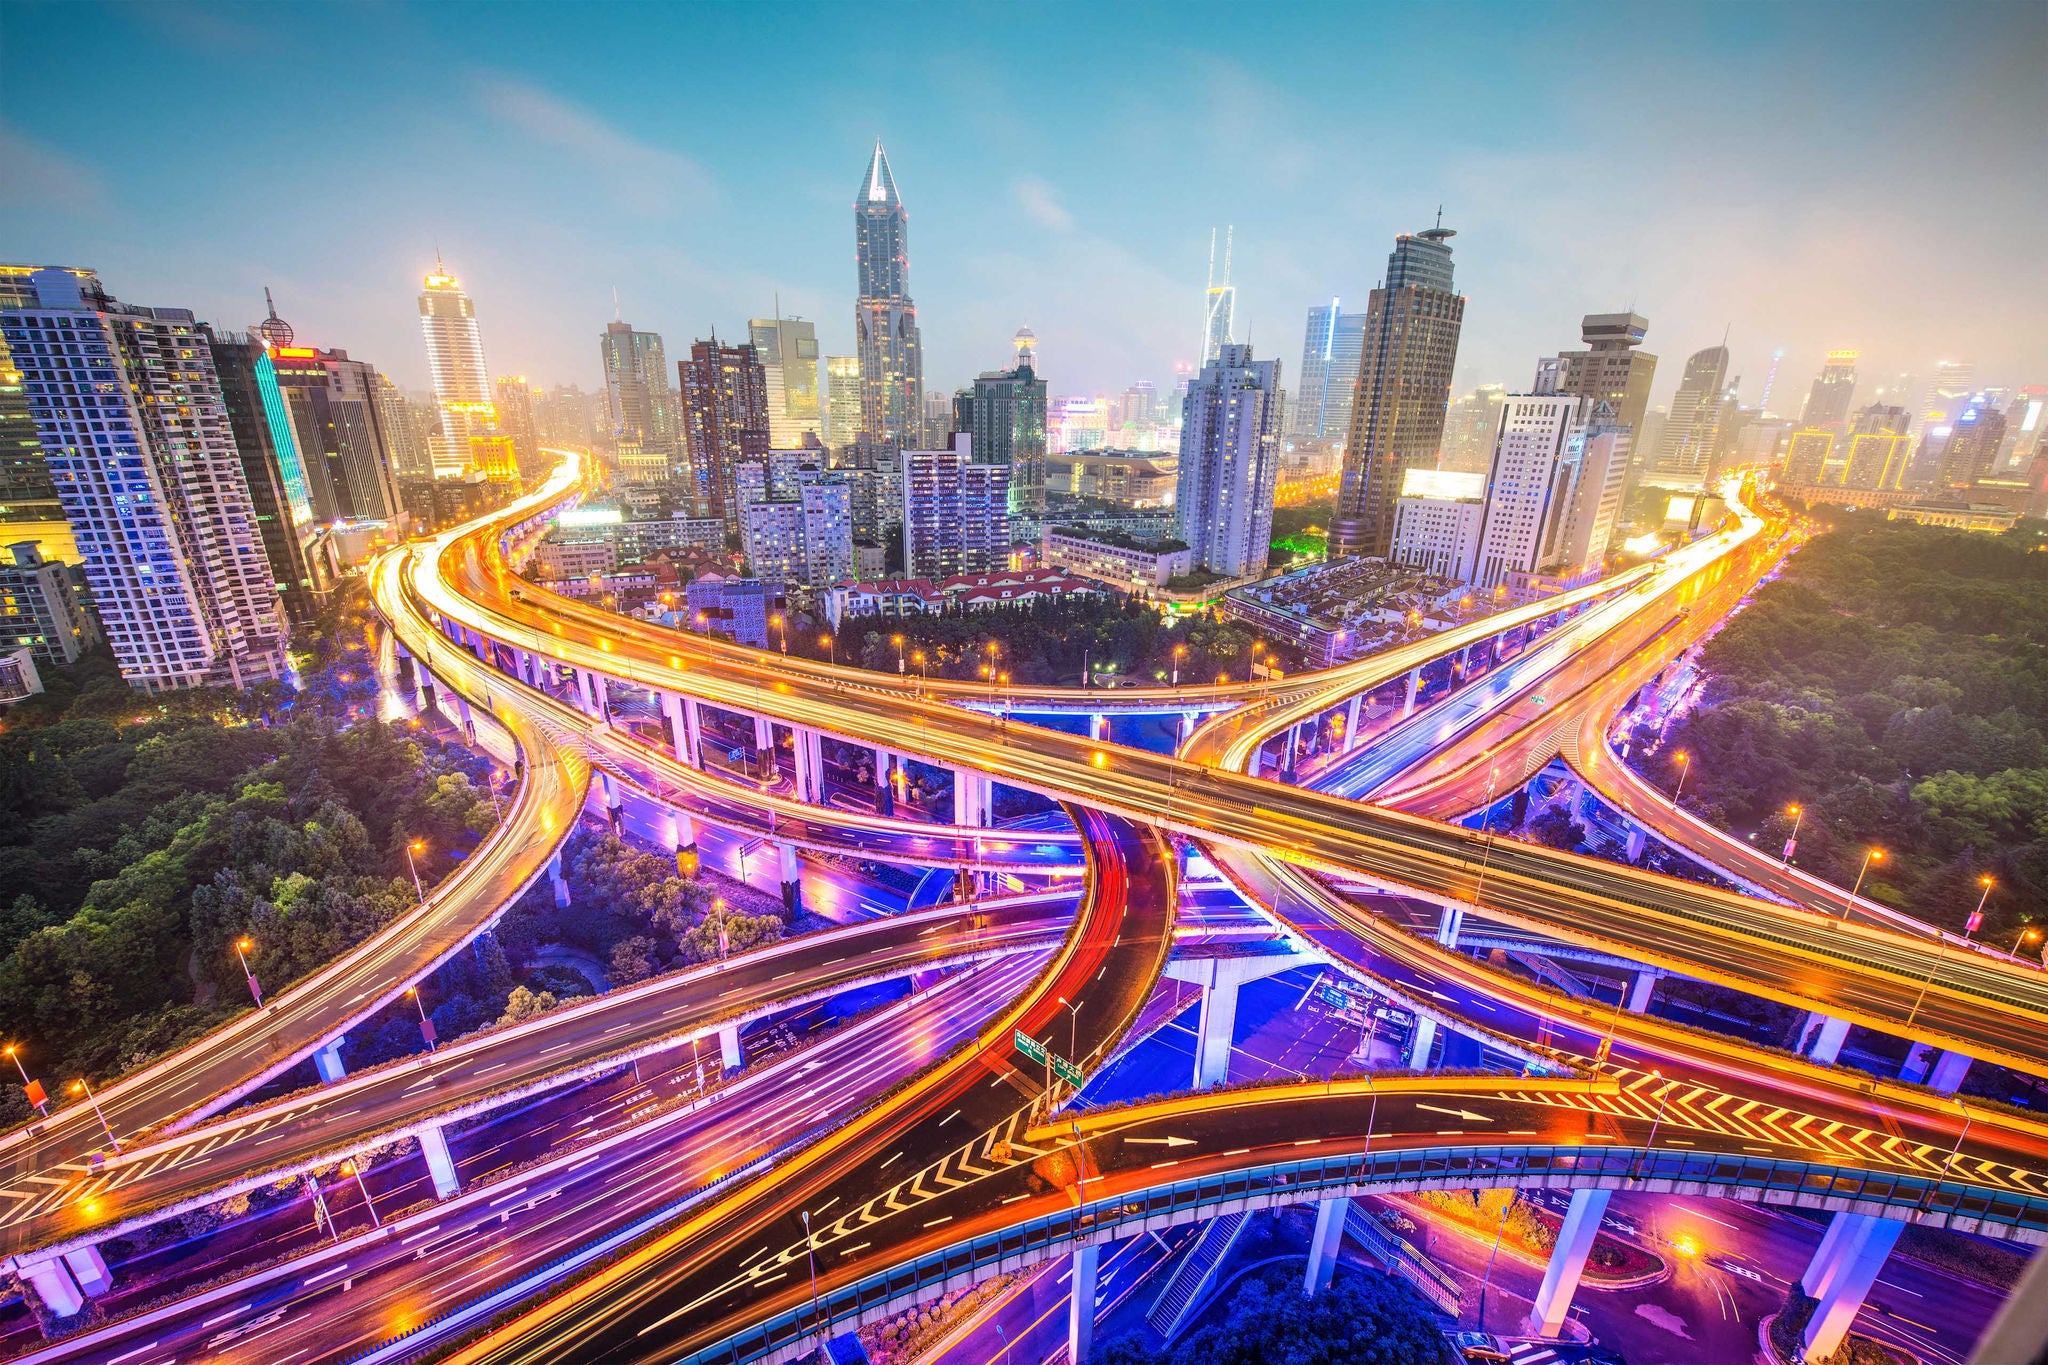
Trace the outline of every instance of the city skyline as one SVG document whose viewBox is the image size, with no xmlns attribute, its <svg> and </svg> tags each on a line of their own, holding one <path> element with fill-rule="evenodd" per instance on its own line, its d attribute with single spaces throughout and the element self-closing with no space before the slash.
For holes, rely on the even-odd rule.
<svg viewBox="0 0 2048 1365">
<path fill-rule="evenodd" d="M 148 118 L 113 118 L 41 97 L 51 76 L 0 57 L 15 99 L 0 126 L 10 196 L 0 218 L 21 257 L 71 261 L 179 298 L 232 327 L 260 318 L 265 284 L 312 345 L 347 347 L 413 390 L 428 387 L 407 307 L 437 248 L 477 302 L 495 366 L 549 383 L 599 384 L 587 338 L 613 316 L 612 300 L 676 348 L 774 310 L 816 322 L 823 354 L 855 353 L 844 222 L 847 170 L 882 137 L 917 219 L 917 292 L 930 387 L 949 390 L 1002 363 L 1013 331 L 1028 322 L 1046 342 L 1054 393 L 1114 393 L 1190 359 L 1211 226 L 1233 224 L 1237 332 L 1269 354 L 1296 355 L 1306 309 L 1334 296 L 1361 301 L 1378 280 L 1384 240 L 1427 222 L 1439 202 L 1460 231 L 1460 288 L 1473 300 L 1454 389 L 1519 380 L 1531 360 L 1569 345 L 1581 314 L 1631 308 L 1651 319 L 1650 349 L 1682 358 L 1731 333 L 1729 372 L 1754 404 L 1775 350 L 1786 350 L 1774 407 L 1792 407 L 1831 349 L 1860 349 L 1865 373 L 1931 373 L 1936 360 L 1967 360 L 1982 384 L 2031 384 L 2048 365 L 2048 343 L 2026 322 L 2045 267 L 2024 241 L 2044 193 L 2022 173 L 2044 121 L 2022 82 L 2042 53 L 2042 26 L 2014 12 L 1874 8 L 1860 36 L 1901 72 L 1896 100 L 1865 108 L 1849 75 L 1813 74 L 1836 32 L 1813 15 L 1724 14 L 1660 20 L 1614 53 L 1633 76 L 1630 129 L 1614 132 L 1599 101 L 1540 60 L 1557 42 L 1503 9 L 1468 11 L 1510 41 L 1495 93 L 1436 72 L 1438 133 L 1414 148 L 1380 135 L 1412 88 L 1343 95 L 1308 77 L 1344 49 L 1357 19 L 1297 16 L 1238 62 L 1171 44 L 1145 11 L 1068 19 L 1061 32 L 1084 45 L 1116 39 L 1157 69 L 1085 115 L 1029 99 L 1030 43 L 1005 48 L 973 18 L 917 48 L 900 88 L 867 93 L 847 117 L 851 76 L 825 58 L 834 43 L 860 54 L 874 41 L 822 12 L 784 47 L 783 67 L 818 84 L 732 139 L 699 138 L 682 98 L 627 108 L 634 75 L 670 28 L 691 49 L 755 50 L 765 40 L 710 14 L 647 21 L 649 43 L 616 42 L 627 15 L 602 10 L 571 32 L 486 34 L 451 80 L 417 83 L 410 70 L 463 11 L 402 8 L 318 16 L 175 9 L 110 9 L 102 37 L 110 57 L 162 44 L 202 78 L 232 84 L 256 64 L 299 65 L 336 22 L 356 31 L 349 68 L 351 135 L 306 161 L 305 145 L 333 117 L 317 102 L 226 143 L 199 137 L 171 174 L 163 152 L 190 116 L 143 93 Z M 1957 301 L 1968 279 L 1922 268 L 1958 229 L 1937 202 L 1973 202 L 1970 263 L 1998 286 Z M 1868 170 L 1943 164 L 1942 196 L 1872 195 Z M 1241 175 L 1203 178 L 1187 130 L 1228 131 Z M 15 6 L 16 54 L 77 11 Z M 692 89 L 741 99 L 739 79 L 705 68 Z M 156 204 L 172 209 L 165 230 L 128 230 Z M 1703 153 L 1687 120 L 1705 114 L 1717 134 Z M 1598 212 L 1598 185 L 1628 199 L 1627 212 Z M 466 165 L 463 196 L 440 183 L 450 160 Z M 1666 405 L 1681 367 L 1666 365 L 1652 401 Z M 1727 96 L 1753 88 L 1781 91 L 1766 108 Z M 950 58 L 969 54 L 983 81 L 963 82 Z M 1514 107 L 1555 116 L 1503 121 Z M 588 80 L 599 54 L 616 72 Z"/>
</svg>

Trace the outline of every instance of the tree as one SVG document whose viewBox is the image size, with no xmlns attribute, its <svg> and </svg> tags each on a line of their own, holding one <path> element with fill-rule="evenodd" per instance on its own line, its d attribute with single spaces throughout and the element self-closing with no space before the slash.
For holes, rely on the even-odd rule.
<svg viewBox="0 0 2048 1365">
<path fill-rule="evenodd" d="M 559 1003 L 557 997 L 549 991 L 534 992 L 522 985 L 514 987 L 508 995 L 505 1009 L 498 1021 L 499 1026 L 509 1026 L 551 1011 Z"/>
<path fill-rule="evenodd" d="M 1443 1343 L 1430 1308 L 1406 1285 L 1382 1274 L 1355 1272 L 1344 1266 L 1327 1289 L 1313 1296 L 1302 1293 L 1299 1269 L 1273 1269 L 1240 1282 L 1223 1322 L 1200 1327 L 1167 1349 L 1147 1348 L 1139 1338 L 1127 1337 L 1106 1344 L 1100 1358 L 1112 1365 L 1435 1365 Z"/>
</svg>

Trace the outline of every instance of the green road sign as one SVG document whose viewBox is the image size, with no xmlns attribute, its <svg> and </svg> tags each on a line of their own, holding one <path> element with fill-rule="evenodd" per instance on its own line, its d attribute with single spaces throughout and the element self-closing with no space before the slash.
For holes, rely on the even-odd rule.
<svg viewBox="0 0 2048 1365">
<path fill-rule="evenodd" d="M 1082 1083 L 1083 1075 L 1079 1068 L 1072 1063 L 1054 1054 L 1049 1060 L 1054 1074 L 1072 1085 L 1078 1086 Z"/>
<path fill-rule="evenodd" d="M 1084 1075 L 1077 1066 L 1056 1054 L 1050 1054 L 1046 1047 L 1018 1029 L 1013 1036 L 1016 1048 L 1034 1062 L 1049 1067 L 1054 1074 L 1070 1084 L 1079 1086 Z"/>
<path fill-rule="evenodd" d="M 1043 1065 L 1048 1062 L 1048 1054 L 1045 1047 L 1019 1029 L 1015 1033 L 1015 1046 L 1025 1055 L 1033 1061 Z"/>
</svg>

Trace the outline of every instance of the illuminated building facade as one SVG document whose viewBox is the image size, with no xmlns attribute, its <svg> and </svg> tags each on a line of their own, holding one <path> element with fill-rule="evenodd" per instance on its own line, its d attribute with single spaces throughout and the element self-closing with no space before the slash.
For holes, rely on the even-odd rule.
<svg viewBox="0 0 2048 1365">
<path fill-rule="evenodd" d="M 469 468 L 481 474 L 487 481 L 502 483 L 515 482 L 521 477 L 516 448 L 511 437 L 503 435 L 477 435 L 470 436 L 470 449 Z"/>
<path fill-rule="evenodd" d="M 1408 470 L 1395 508 L 1395 529 L 1390 559 L 1436 576 L 1467 583 L 1473 582 L 1484 511 L 1485 474 L 1421 469 Z"/>
<path fill-rule="evenodd" d="M 1648 451 L 1643 429 L 1658 357 L 1637 349 L 1647 334 L 1647 318 L 1631 312 L 1584 315 L 1580 334 L 1587 349 L 1562 353 L 1539 361 L 1535 393 L 1573 395 L 1586 399 L 1589 412 L 1604 404 L 1612 410 L 1614 423 L 1630 432 L 1631 477 L 1639 471 Z"/>
<path fill-rule="evenodd" d="M 1383 283 L 1370 295 L 1351 425 L 1331 533 L 1332 554 L 1385 557 L 1391 550 L 1394 506 L 1407 469 L 1436 466 L 1466 300 L 1455 292 L 1449 238 L 1456 234 L 1439 226 L 1397 239 Z"/>
<path fill-rule="evenodd" d="M 766 375 L 758 353 L 751 344 L 727 345 L 714 340 L 694 342 L 690 358 L 679 363 L 683 431 L 692 493 L 709 514 L 723 517 L 730 533 L 740 530 L 740 506 L 734 492 L 733 475 L 740 462 L 764 460 L 770 444 Z"/>
<path fill-rule="evenodd" d="M 609 413 L 615 449 L 631 444 L 644 455 L 674 455 L 678 444 L 674 396 L 667 382 L 668 368 L 663 340 L 658 333 L 637 331 L 631 325 L 615 319 L 600 338 L 601 360 L 605 378 Z"/>
<path fill-rule="evenodd" d="M 767 389 L 770 438 L 772 446 L 786 450 L 804 445 L 806 436 L 823 437 L 819 376 L 820 352 L 814 324 L 799 318 L 783 318 L 779 315 L 769 319 L 749 319 L 749 337 L 763 363 Z"/>
<path fill-rule="evenodd" d="M 369 363 L 350 359 L 346 351 L 273 344 L 269 354 L 290 418 L 314 518 L 326 522 L 343 519 L 391 520 L 401 514 L 396 487 L 397 463 L 387 409 L 380 401 L 386 382 Z"/>
<path fill-rule="evenodd" d="M 1021 349 L 1019 364 L 1013 370 L 985 372 L 977 378 L 973 391 L 970 432 L 974 449 L 981 461 L 1008 467 L 1010 508 L 1013 515 L 1043 508 L 1046 482 L 1047 383 L 1035 373 L 1028 349 Z"/>
<path fill-rule="evenodd" d="M 1185 400 L 1176 499 L 1179 538 L 1188 544 L 1198 567 L 1231 578 L 1262 574 L 1269 556 L 1274 493 L 1278 478 L 1281 375 L 1279 361 L 1255 361 L 1249 344 L 1225 344 L 1192 382 Z"/>
<path fill-rule="evenodd" d="M 35 540 L 47 558 L 76 563 L 77 552 L 54 485 L 48 471 L 34 421 L 26 399 L 22 374 L 11 360 L 4 339 L 0 337 L 0 538 Z M 31 279 L 37 266 L 0 263 L 0 309 L 34 305 L 37 299 Z"/>
<path fill-rule="evenodd" d="M 534 401 L 534 390 L 525 375 L 498 377 L 494 388 L 498 432 L 511 439 L 522 475 L 531 476 L 540 472 L 544 462 L 540 455 L 540 446 Z"/>
<path fill-rule="evenodd" d="M 35 541 L 20 541 L 0 549 L 0 652 L 28 648 L 38 664 L 55 667 L 71 664 L 100 639 L 97 623 L 79 599 L 71 568 L 45 558 Z"/>
<path fill-rule="evenodd" d="M 859 359 L 855 356 L 826 356 L 824 360 L 825 390 L 823 416 L 823 438 L 826 445 L 836 452 L 854 444 L 862 434 L 862 394 Z"/>
<path fill-rule="evenodd" d="M 862 434 L 873 444 L 908 444 L 917 438 L 922 426 L 922 356 L 915 308 L 908 291 L 907 217 L 881 143 L 877 140 L 869 168 L 854 204 L 858 276 L 856 323 L 860 377 Z"/>
<path fill-rule="evenodd" d="M 1726 394 L 1726 374 L 1729 356 L 1726 346 L 1714 346 L 1693 354 L 1688 360 L 1655 456 L 1646 473 L 1646 481 L 1656 486 L 1687 490 L 1704 488 L 1718 445 Z"/>
<path fill-rule="evenodd" d="M 1367 319 L 1367 314 L 1341 312 L 1341 300 L 1333 298 L 1329 305 L 1310 308 L 1305 335 L 1301 373 L 1290 402 L 1287 436 L 1304 440 L 1341 440 L 1348 434 Z"/>
<path fill-rule="evenodd" d="M 493 392 L 472 300 L 446 270 L 437 254 L 436 268 L 426 276 L 418 304 L 434 391 L 440 410 L 440 429 L 432 444 L 432 469 L 436 477 L 459 477 L 468 462 L 471 435 L 495 433 L 497 418 Z"/>
<path fill-rule="evenodd" d="M 1980 393 L 1961 409 L 1954 421 L 1941 457 L 1940 482 L 1951 489 L 1965 489 L 1978 480 L 1988 477 L 1995 469 L 2006 431 L 2006 417 L 1995 408 L 1988 395 Z"/>
<path fill-rule="evenodd" d="M 52 479 L 75 537 L 105 636 L 128 683 L 149 693 L 205 685 L 245 686 L 286 676 L 286 625 L 211 351 L 190 311 L 118 304 L 89 272 L 39 270 L 33 275 L 36 305 L 0 311 L 0 330 L 20 371 Z"/>
<path fill-rule="evenodd" d="M 1796 486 L 1816 486 L 1824 481 L 1833 458 L 1836 436 L 1833 430 L 1810 428 L 1792 433 L 1784 467 L 1784 482 Z"/>
<path fill-rule="evenodd" d="M 221 332 L 201 324 L 212 358 L 266 558 L 273 573 L 275 589 L 292 624 L 309 625 L 317 615 L 320 599 L 333 585 L 336 568 L 322 557 L 320 516 L 313 500 L 309 464 L 300 447 L 269 347 L 257 337 Z"/>
<path fill-rule="evenodd" d="M 1856 369 L 1860 353 L 1852 350 L 1837 350 L 1828 352 L 1824 367 L 1813 383 L 1801 418 L 1802 426 L 1809 429 L 1826 428 L 1840 429 L 1847 422 L 1856 384 Z"/>
<path fill-rule="evenodd" d="M 1009 470 L 1002 466 L 978 463 L 972 457 L 972 440 L 959 437 L 951 450 L 902 452 L 902 515 L 907 576 L 937 579 L 960 573 L 984 573 L 1007 567 L 1012 534 L 1008 500 Z"/>
</svg>

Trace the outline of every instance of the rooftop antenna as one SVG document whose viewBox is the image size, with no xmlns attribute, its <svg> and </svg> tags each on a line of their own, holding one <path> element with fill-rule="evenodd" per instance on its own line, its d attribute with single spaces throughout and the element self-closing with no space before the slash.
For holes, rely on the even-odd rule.
<svg viewBox="0 0 2048 1365">
<path fill-rule="evenodd" d="M 614 303 L 615 322 L 622 322 L 622 314 L 617 287 L 615 284 L 612 288 Z"/>
<path fill-rule="evenodd" d="M 1440 203 L 1436 213 L 1435 228 L 1440 230 L 1442 217 L 1443 208 Z"/>
</svg>

